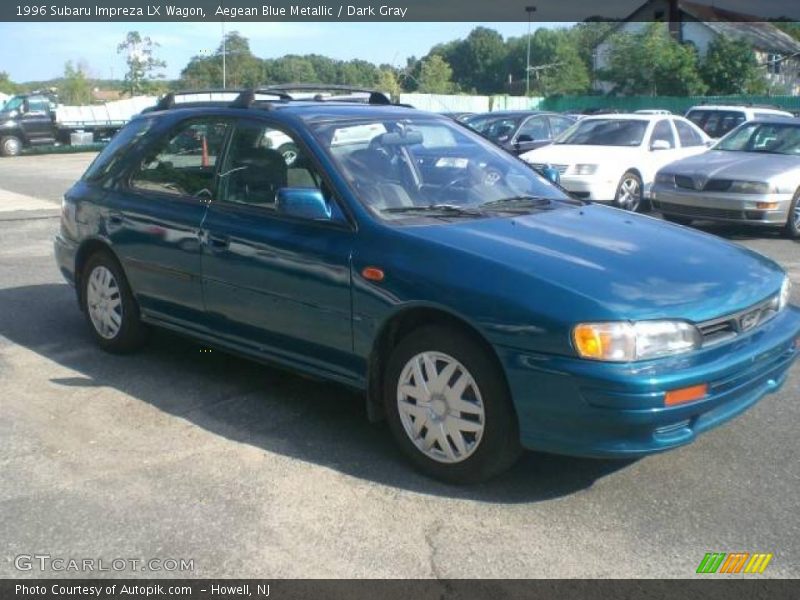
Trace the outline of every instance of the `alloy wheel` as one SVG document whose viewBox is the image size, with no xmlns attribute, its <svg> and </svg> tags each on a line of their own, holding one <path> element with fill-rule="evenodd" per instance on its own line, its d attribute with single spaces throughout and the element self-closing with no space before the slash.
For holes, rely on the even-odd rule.
<svg viewBox="0 0 800 600">
<path fill-rule="evenodd" d="M 463 364 L 451 356 L 440 352 L 422 352 L 412 357 L 405 365 L 398 380 L 397 393 L 397 404 L 401 422 L 406 434 L 419 451 L 428 457 L 442 463 L 457 463 L 465 460 L 476 451 L 481 441 L 485 426 L 485 411 L 480 391 L 473 377 Z"/>
<path fill-rule="evenodd" d="M 119 286 L 112 272 L 104 266 L 99 265 L 90 272 L 86 290 L 86 304 L 91 322 L 98 334 L 105 339 L 112 339 L 117 336 L 122 326 L 123 310 L 122 301 Z"/>
<path fill-rule="evenodd" d="M 625 176 L 621 182 L 618 195 L 618 204 L 623 208 L 630 211 L 636 211 L 641 201 L 641 187 L 637 178 L 633 176 Z"/>
</svg>

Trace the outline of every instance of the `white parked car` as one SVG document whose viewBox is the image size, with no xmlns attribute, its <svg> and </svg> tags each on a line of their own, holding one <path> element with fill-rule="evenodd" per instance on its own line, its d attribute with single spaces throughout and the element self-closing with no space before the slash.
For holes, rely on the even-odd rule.
<svg viewBox="0 0 800 600">
<path fill-rule="evenodd" d="M 627 210 L 638 211 L 648 197 L 656 172 L 664 166 L 676 160 L 705 152 L 711 143 L 710 138 L 696 126 L 682 117 L 673 116 L 634 114 L 614 114 L 588 117 L 576 123 L 555 140 L 553 144 L 524 153 L 520 158 L 540 169 L 549 165 L 560 172 L 561 185 L 576 197 L 601 202 L 609 202 Z"/>
</svg>

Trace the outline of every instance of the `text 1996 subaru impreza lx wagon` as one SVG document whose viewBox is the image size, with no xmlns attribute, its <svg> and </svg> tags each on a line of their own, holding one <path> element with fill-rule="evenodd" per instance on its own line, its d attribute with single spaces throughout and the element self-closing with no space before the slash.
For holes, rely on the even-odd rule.
<svg viewBox="0 0 800 600">
<path fill-rule="evenodd" d="M 54 245 L 58 266 L 77 294 L 97 343 L 113 352 L 131 351 L 142 343 L 148 325 L 167 327 L 221 348 L 365 390 L 370 418 L 386 418 L 402 450 L 425 473 L 450 481 L 479 481 L 506 469 L 524 448 L 593 457 L 633 457 L 677 447 L 736 415 L 782 385 L 800 344 L 800 309 L 789 304 L 789 279 L 776 263 L 731 243 L 654 219 L 572 199 L 525 164 L 448 119 L 396 105 L 373 93 L 368 103 L 292 99 L 284 88 L 213 102 L 178 102 L 173 95 L 126 125 L 64 197 L 62 224 Z"/>
</svg>

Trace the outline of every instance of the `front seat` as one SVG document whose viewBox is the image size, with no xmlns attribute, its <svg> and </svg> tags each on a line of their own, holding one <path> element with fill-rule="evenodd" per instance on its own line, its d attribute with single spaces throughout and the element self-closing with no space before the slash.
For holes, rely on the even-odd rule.
<svg viewBox="0 0 800 600">
<path fill-rule="evenodd" d="M 228 171 L 227 198 L 232 201 L 253 204 L 270 204 L 274 206 L 277 190 L 288 186 L 288 170 L 283 156 L 276 150 L 262 147 L 249 143 L 242 143 L 237 147 L 231 162 L 231 167 Z"/>
<path fill-rule="evenodd" d="M 356 186 L 362 192 L 362 196 L 371 208 L 378 211 L 388 208 L 414 206 L 414 202 L 402 184 L 402 180 L 397 167 L 387 155 L 376 149 L 362 149 L 351 152 L 346 164 Z"/>
</svg>

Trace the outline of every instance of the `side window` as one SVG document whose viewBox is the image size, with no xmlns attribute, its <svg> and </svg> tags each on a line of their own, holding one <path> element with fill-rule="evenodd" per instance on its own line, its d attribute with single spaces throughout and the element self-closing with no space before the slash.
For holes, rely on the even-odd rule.
<svg viewBox="0 0 800 600">
<path fill-rule="evenodd" d="M 670 146 L 670 148 L 676 148 L 675 140 L 671 125 L 667 119 L 664 119 L 657 122 L 651 135 L 650 145 L 657 141 L 666 141 Z"/>
<path fill-rule="evenodd" d="M 154 120 L 145 118 L 136 118 L 131 121 L 120 130 L 103 150 L 95 159 L 84 174 L 83 179 L 87 181 L 97 181 L 113 171 L 116 165 L 125 157 L 128 152 L 152 127 Z"/>
<path fill-rule="evenodd" d="M 520 129 L 517 135 L 517 139 L 520 141 L 549 139 L 550 136 L 547 122 L 545 117 L 532 117 L 525 122 Z"/>
<path fill-rule="evenodd" d="M 681 147 L 691 147 L 704 145 L 704 140 L 690 125 L 685 122 L 676 119 L 674 121 L 678 134 Z"/>
<path fill-rule="evenodd" d="M 38 113 L 36 114 L 47 113 L 49 110 L 49 102 L 47 98 L 43 96 L 30 96 L 27 101 L 27 112 L 30 113 Z"/>
<path fill-rule="evenodd" d="M 130 181 L 131 187 L 143 190 L 178 196 L 211 196 L 213 188 L 216 160 L 222 149 L 228 125 L 225 120 L 217 118 L 191 120 L 181 124 L 177 129 L 172 131 L 150 148 L 139 166 L 133 174 Z"/>
<path fill-rule="evenodd" d="M 321 189 L 329 196 L 316 169 L 292 137 L 283 131 L 263 123 L 252 121 L 244 121 L 237 124 L 232 135 L 227 158 L 221 170 L 219 200 L 228 202 L 257 205 L 274 210 L 278 190 L 282 188 L 312 188 Z"/>
<path fill-rule="evenodd" d="M 573 121 L 569 119 L 561 117 L 556 117 L 550 116 L 550 124 L 553 137 L 555 137 L 560 134 L 567 129 L 573 124 Z"/>
</svg>

